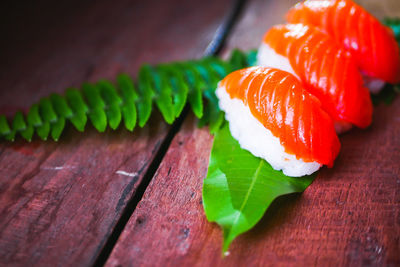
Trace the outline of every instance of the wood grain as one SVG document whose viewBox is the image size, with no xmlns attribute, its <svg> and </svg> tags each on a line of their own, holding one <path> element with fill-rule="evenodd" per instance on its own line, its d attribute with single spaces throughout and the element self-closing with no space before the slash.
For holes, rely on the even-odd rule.
<svg viewBox="0 0 400 267">
<path fill-rule="evenodd" d="M 20 141 L 0 144 L 0 265 L 24 266 L 28 265 L 43 266 L 65 265 L 82 266 L 93 264 L 110 235 L 128 202 L 134 195 L 160 145 L 169 131 L 169 127 L 156 115 L 145 129 L 136 129 L 134 134 L 122 130 L 100 134 L 90 127 L 83 135 L 69 127 L 58 143 L 50 141 L 44 142 L 37 140 L 31 143 Z M 67 86 L 77 86 L 86 80 L 95 81 L 101 78 L 114 78 L 121 70 L 133 75 L 143 62 L 154 63 L 199 57 L 213 35 L 228 7 L 228 1 L 213 1 L 191 2 L 176 0 L 166 2 L 154 0 L 144 1 L 124 1 L 77 1 L 29 3 L 15 3 L 2 18 L 2 29 L 7 40 L 1 47 L 0 98 L 0 112 L 10 115 L 18 109 L 25 110 L 41 97 L 53 92 L 63 92 Z"/>
<path fill-rule="evenodd" d="M 174 139 L 156 174 L 117 243 L 106 265 L 111 266 L 400 266 L 400 98 L 398 97 L 391 106 L 381 105 L 374 110 L 373 126 L 366 130 L 353 130 L 341 136 L 342 150 L 333 168 L 321 170 L 315 182 L 301 195 L 293 195 L 282 197 L 276 200 L 256 227 L 233 242 L 229 256 L 221 258 L 222 233 L 219 227 L 206 221 L 202 205 L 201 190 L 213 138 L 203 129 L 196 129 L 194 119 L 188 119 L 179 133 Z M 253 1 L 233 35 L 229 47 L 256 48 L 266 28 L 273 23 L 277 23 L 290 4 L 282 1 L 259 1 Z"/>
</svg>

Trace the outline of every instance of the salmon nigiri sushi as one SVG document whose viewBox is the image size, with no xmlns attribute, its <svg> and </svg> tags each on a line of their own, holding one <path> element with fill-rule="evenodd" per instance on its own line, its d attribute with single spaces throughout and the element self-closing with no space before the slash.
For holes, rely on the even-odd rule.
<svg viewBox="0 0 400 267">
<path fill-rule="evenodd" d="M 301 23 L 318 27 L 330 35 L 352 53 L 360 70 L 364 73 L 366 86 L 370 88 L 371 92 L 376 93 L 382 88 L 385 82 L 394 83 L 400 82 L 400 59 L 399 48 L 394 36 L 393 31 L 382 24 L 374 17 L 359 5 L 350 0 L 309 0 L 296 4 L 286 15 L 288 23 Z"/>
<path fill-rule="evenodd" d="M 231 73 L 220 82 L 216 91 L 220 107 L 225 113 L 233 137 L 239 142 L 241 147 L 249 151 L 254 155 L 265 159 L 275 170 L 282 170 L 285 175 L 298 177 L 310 174 L 316 171 L 323 165 L 331 167 L 340 149 L 340 144 L 331 118 L 322 108 L 319 100 L 304 89 L 300 81 L 290 73 L 277 69 L 265 67 L 251 67 Z"/>
<path fill-rule="evenodd" d="M 258 65 L 279 68 L 287 71 L 295 75 L 303 82 L 305 89 L 318 98 L 322 103 L 323 107 L 333 119 L 335 123 L 335 127 L 338 133 L 348 130 L 353 125 L 364 128 L 371 124 L 372 117 L 372 104 L 368 90 L 363 85 L 362 78 L 350 53 L 337 44 L 330 36 L 316 28 L 300 24 L 287 24 L 272 27 L 265 35 L 261 46 L 258 53 Z"/>
</svg>

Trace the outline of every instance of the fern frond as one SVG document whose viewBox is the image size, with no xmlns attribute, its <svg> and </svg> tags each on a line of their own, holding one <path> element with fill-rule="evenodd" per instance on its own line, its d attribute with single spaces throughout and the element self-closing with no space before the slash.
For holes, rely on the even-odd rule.
<svg viewBox="0 0 400 267">
<path fill-rule="evenodd" d="M 140 69 L 135 83 L 127 74 L 120 74 L 114 82 L 102 80 L 94 84 L 84 83 L 80 90 L 73 88 L 68 88 L 64 95 L 53 94 L 40 100 L 39 103 L 33 104 L 27 113 L 17 112 L 9 122 L 4 115 L 0 115 L 0 139 L 13 140 L 19 135 L 30 142 L 35 134 L 43 140 L 47 140 L 50 135 L 57 142 L 65 127 L 68 121 L 79 131 L 84 131 L 88 121 L 100 132 L 106 131 L 107 126 L 115 130 L 123 123 L 126 129 L 133 131 L 137 123 L 140 127 L 144 127 L 151 115 L 154 103 L 167 123 L 171 124 L 178 118 L 188 101 L 193 112 L 200 120 L 199 125 L 209 125 L 211 133 L 216 131 L 224 121 L 222 112 L 218 109 L 218 102 L 214 92 L 218 82 L 232 71 L 252 64 L 254 59 L 254 52 L 244 53 L 238 50 L 233 50 L 230 60 L 224 61 L 215 57 L 209 57 L 197 60 L 156 65 L 157 66 L 143 65 Z"/>
</svg>

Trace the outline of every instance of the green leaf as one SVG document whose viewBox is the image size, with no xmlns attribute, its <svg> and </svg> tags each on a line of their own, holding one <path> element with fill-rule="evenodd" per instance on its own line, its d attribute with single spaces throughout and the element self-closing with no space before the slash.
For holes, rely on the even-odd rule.
<svg viewBox="0 0 400 267">
<path fill-rule="evenodd" d="M 246 60 L 247 62 L 246 56 L 244 53 L 237 49 L 234 49 L 231 54 L 231 56 L 229 60 L 229 62 L 233 69 L 236 70 L 240 69 L 244 66 L 246 65 Z"/>
<path fill-rule="evenodd" d="M 25 122 L 24 117 L 22 113 L 23 112 L 18 111 L 15 115 L 12 124 L 12 128 L 16 131 L 21 131 L 25 130 L 27 126 Z"/>
<path fill-rule="evenodd" d="M 88 115 L 94 127 L 100 132 L 104 132 L 107 126 L 107 119 L 106 114 L 102 108 L 97 107 L 92 109 L 91 109 Z"/>
<path fill-rule="evenodd" d="M 75 89 L 69 88 L 66 92 L 66 99 L 68 104 L 71 108 L 73 112 L 73 116 L 69 118 L 69 119 L 74 126 L 75 126 L 78 131 L 84 131 L 85 126 L 87 121 L 87 116 L 88 108 L 81 95 L 79 91 Z"/>
<path fill-rule="evenodd" d="M 189 92 L 188 99 L 194 113 L 198 118 L 202 118 L 203 116 L 203 108 L 202 93 L 207 87 L 206 83 L 205 82 L 195 68 L 193 68 L 191 64 L 181 64 L 182 71 L 184 72 L 185 80 L 189 87 Z"/>
<path fill-rule="evenodd" d="M 384 18 L 383 23 L 388 26 L 392 29 L 394 34 L 397 41 L 400 42 L 400 18 Z"/>
<path fill-rule="evenodd" d="M 11 131 L 11 130 L 7 121 L 6 117 L 4 115 L 0 115 L 0 136 L 4 136 L 10 133 Z"/>
<path fill-rule="evenodd" d="M 139 127 L 143 127 L 150 117 L 152 109 L 152 98 L 154 94 L 151 82 L 151 73 L 149 65 L 145 65 L 140 68 L 139 72 L 138 81 L 138 90 L 140 99 L 137 103 L 137 107 L 139 119 Z"/>
<path fill-rule="evenodd" d="M 59 120 L 51 125 L 51 135 L 54 141 L 58 141 L 59 138 L 65 126 L 65 119 L 63 118 L 59 118 Z"/>
<path fill-rule="evenodd" d="M 32 139 L 33 133 L 34 135 L 34 127 L 31 125 L 27 125 L 26 129 L 20 132 L 20 135 L 25 139 L 30 142 Z"/>
<path fill-rule="evenodd" d="M 135 90 L 133 81 L 129 76 L 125 74 L 120 74 L 117 78 L 120 94 L 122 95 L 123 103 L 121 108 L 122 116 L 124 120 L 125 127 L 132 132 L 136 125 L 137 117 L 137 113 L 136 109 L 135 102 L 138 98 L 138 96 Z"/>
<path fill-rule="evenodd" d="M 219 80 L 223 79 L 225 76 L 231 72 L 232 72 L 232 67 L 224 61 L 214 58 L 210 57 L 212 58 L 207 58 L 203 59 L 203 65 L 209 72 L 213 72 L 218 76 Z"/>
<path fill-rule="evenodd" d="M 199 122 L 199 127 L 209 124 L 209 129 L 212 134 L 214 134 L 219 130 L 222 125 L 224 121 L 224 116 L 223 112 L 219 109 L 218 103 L 218 99 L 215 94 L 215 89 L 208 89 L 203 93 L 205 97 L 208 101 L 205 111 L 204 115 Z"/>
<path fill-rule="evenodd" d="M 50 123 L 46 121 L 42 124 L 42 125 L 36 128 L 36 131 L 38 135 L 42 140 L 46 141 L 50 132 Z"/>
<path fill-rule="evenodd" d="M 247 52 L 245 65 L 248 66 L 255 66 L 257 61 L 257 50 L 251 50 Z"/>
<path fill-rule="evenodd" d="M 104 110 L 105 106 L 105 104 L 102 98 L 101 97 L 98 87 L 95 86 L 87 83 L 86 83 L 82 85 L 82 89 L 86 100 L 87 100 L 89 107 L 89 111 L 88 115 L 94 127 L 100 132 L 104 132 L 107 126 L 107 118 L 106 114 Z"/>
<path fill-rule="evenodd" d="M 52 94 L 50 97 L 50 101 L 52 102 L 54 109 L 56 113 L 59 117 L 68 118 L 72 117 L 73 116 L 73 112 L 72 111 L 68 105 L 65 99 L 61 96 L 57 94 Z"/>
<path fill-rule="evenodd" d="M 172 102 L 172 89 L 167 77 L 166 73 L 162 72 L 158 67 L 158 69 L 150 68 L 150 74 L 152 78 L 154 88 L 155 92 L 155 101 L 157 106 L 165 120 L 169 125 L 175 120 L 174 108 Z"/>
<path fill-rule="evenodd" d="M 50 133 L 53 139 L 58 140 L 68 121 L 72 123 L 78 131 L 84 131 L 88 119 L 98 131 L 103 132 L 108 125 L 113 129 L 118 128 L 123 120 L 126 128 L 132 132 L 138 120 L 139 127 L 143 127 L 151 116 L 153 102 L 156 104 L 166 122 L 171 123 L 180 115 L 188 101 L 194 113 L 200 120 L 199 125 L 209 124 L 211 133 L 216 132 L 223 124 L 223 115 L 218 106 L 218 102 L 214 92 L 218 82 L 234 69 L 246 67 L 254 55 L 236 50 L 229 63 L 216 57 L 207 57 L 202 59 L 164 64 L 154 66 L 144 65 L 139 71 L 136 91 L 134 81 L 126 74 L 118 75 L 116 84 L 103 80 L 95 84 L 83 83 L 81 91 L 71 88 L 66 90 L 66 95 L 52 94 L 48 97 L 41 99 L 39 103 L 32 105 L 26 117 L 21 113 L 15 115 L 10 128 L 4 116 L 0 117 L 0 137 L 9 140 L 14 140 L 16 133 L 29 141 L 35 133 L 42 139 L 46 140 Z"/>
<path fill-rule="evenodd" d="M 27 115 L 27 121 L 29 124 L 34 126 L 37 127 L 41 125 L 42 125 L 42 120 L 39 113 L 39 105 L 37 104 L 33 104 L 30 109 Z"/>
<path fill-rule="evenodd" d="M 185 80 L 183 73 L 178 64 L 170 64 L 166 65 L 159 65 L 158 68 L 162 76 L 162 80 L 169 84 L 172 93 L 173 103 L 173 107 L 175 118 L 179 117 L 186 103 L 187 97 L 189 90 L 188 85 Z"/>
<path fill-rule="evenodd" d="M 51 102 L 48 98 L 44 98 L 40 100 L 39 105 L 39 113 L 43 119 L 44 120 L 50 122 L 54 122 L 58 119 L 57 115 L 54 110 Z"/>
<path fill-rule="evenodd" d="M 122 118 L 120 106 L 122 104 L 122 100 L 121 99 L 118 95 L 115 88 L 110 82 L 103 80 L 99 82 L 98 81 L 97 87 L 98 86 L 102 97 L 104 100 L 106 104 L 106 114 L 109 124 L 110 127 L 114 130 L 118 127 L 120 123 Z"/>
<path fill-rule="evenodd" d="M 315 177 L 315 175 L 296 178 L 286 176 L 280 171 L 274 170 L 265 160 L 255 157 L 249 152 L 240 148 L 239 143 L 231 136 L 227 122 L 225 125 L 215 136 L 207 175 L 203 185 L 203 203 L 207 219 L 211 222 L 216 222 L 223 228 L 224 236 L 223 251 L 227 251 L 231 242 L 239 235 L 251 229 L 261 218 L 274 199 L 282 195 L 298 192 L 303 192 L 311 183 Z"/>
<path fill-rule="evenodd" d="M 21 112 L 17 112 L 14 117 L 12 124 L 13 132 L 10 136 L 10 138 L 14 139 L 15 133 L 18 132 L 19 132 L 21 136 L 25 139 L 29 141 L 31 141 L 34 131 L 33 127 L 25 122 L 23 113 Z"/>
</svg>

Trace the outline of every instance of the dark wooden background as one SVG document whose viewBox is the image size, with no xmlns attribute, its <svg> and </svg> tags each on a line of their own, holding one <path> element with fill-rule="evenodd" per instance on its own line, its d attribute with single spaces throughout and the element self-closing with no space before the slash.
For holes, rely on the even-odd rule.
<svg viewBox="0 0 400 267">
<path fill-rule="evenodd" d="M 101 134 L 90 128 L 83 135 L 69 127 L 58 143 L 47 141 L 0 143 L 0 266 L 106 265 L 111 266 L 273 266 L 400 266 L 400 100 L 399 96 L 391 106 L 381 105 L 375 109 L 373 126 L 366 130 L 354 130 L 341 136 L 342 150 L 333 169 L 323 169 L 314 183 L 301 195 L 286 196 L 276 200 L 256 228 L 235 240 L 227 257 L 221 258 L 222 233 L 219 227 L 206 221 L 201 202 L 202 181 L 206 174 L 212 139 L 207 129 L 198 129 L 192 114 L 185 117 L 181 128 L 172 128 L 161 121 L 159 114 L 152 117 L 149 126 L 131 133 L 122 129 Z M 121 71 L 134 75 L 142 62 L 155 63 L 200 57 L 232 4 L 229 0 L 186 1 L 182 0 L 156 1 L 53 1 L 3 3 L 0 9 L 0 113 L 11 115 L 18 109 L 26 110 L 32 103 L 52 92 L 63 92 L 68 86 L 79 86 L 82 82 L 114 77 Z M 257 47 L 266 29 L 273 24 L 283 22 L 283 14 L 294 1 L 249 1 L 222 54 L 226 56 L 233 47 L 244 49 Z M 375 3 L 364 1 L 369 9 L 380 17 L 384 14 L 398 15 L 399 4 L 394 1 Z"/>
</svg>

